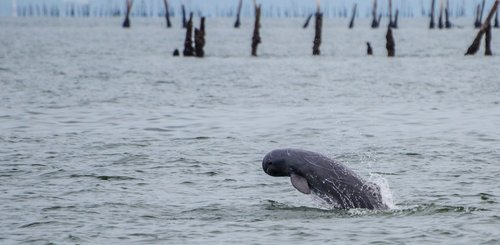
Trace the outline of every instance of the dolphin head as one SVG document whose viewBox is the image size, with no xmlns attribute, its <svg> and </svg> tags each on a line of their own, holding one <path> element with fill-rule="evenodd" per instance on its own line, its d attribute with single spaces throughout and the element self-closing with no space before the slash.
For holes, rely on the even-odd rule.
<svg viewBox="0 0 500 245">
<path fill-rule="evenodd" d="M 311 188 L 307 180 L 301 173 L 301 169 L 300 164 L 303 158 L 302 156 L 306 152 L 292 149 L 277 149 L 279 150 L 274 150 L 267 154 L 264 158 L 262 164 L 263 169 L 268 175 L 276 177 L 282 177 L 289 176 L 292 184 L 296 189 L 305 194 L 311 194 Z"/>
<path fill-rule="evenodd" d="M 279 150 L 274 150 L 265 155 L 264 160 L 263 158 L 262 165 L 263 169 L 268 175 L 277 177 L 284 176 L 290 176 L 291 172 L 290 166 L 288 162 L 287 161 L 289 157 L 287 151 L 288 150 L 281 149 L 277 149 Z"/>
</svg>

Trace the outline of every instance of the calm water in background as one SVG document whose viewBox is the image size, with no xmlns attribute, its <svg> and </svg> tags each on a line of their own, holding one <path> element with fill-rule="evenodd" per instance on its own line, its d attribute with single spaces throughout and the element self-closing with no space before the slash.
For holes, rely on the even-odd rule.
<svg viewBox="0 0 500 245">
<path fill-rule="evenodd" d="M 243 243 L 382 243 L 399 244 L 449 243 L 459 244 L 500 244 L 500 56 L 485 58 L 482 54 L 472 57 L 462 56 L 475 34 L 470 19 L 459 20 L 457 24 L 464 27 L 445 31 L 427 29 L 427 19 L 401 20 L 401 28 L 394 31 L 398 58 L 385 58 L 385 29 L 369 30 L 367 20 L 360 21 L 354 30 L 347 30 L 347 20 L 326 19 L 321 57 L 311 57 L 313 29 L 301 30 L 302 19 L 263 19 L 260 58 L 250 58 L 251 19 L 238 30 L 232 29 L 233 19 L 207 19 L 207 55 L 204 59 L 171 57 L 174 48 L 182 49 L 184 32 L 178 25 L 167 31 L 162 19 L 133 19 L 131 30 L 121 29 L 121 19 L 22 19 L 2 18 L 0 26 L 0 243 L 167 244 L 194 243 L 224 244 Z M 266 175 L 261 168 L 262 157 L 272 149 L 285 147 L 301 148 L 320 152 L 344 163 L 365 177 L 384 182 L 389 186 L 395 208 L 385 212 L 329 210 L 292 187 L 288 178 L 274 178 Z M 493 30 L 493 51 L 500 54 L 500 31 Z M 365 57 L 365 41 L 372 41 L 375 57 Z"/>
</svg>

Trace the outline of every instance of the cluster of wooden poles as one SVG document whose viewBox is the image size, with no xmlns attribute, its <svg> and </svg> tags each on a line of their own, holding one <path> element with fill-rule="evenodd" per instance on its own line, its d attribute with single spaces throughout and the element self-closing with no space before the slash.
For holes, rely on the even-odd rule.
<svg viewBox="0 0 500 245">
<path fill-rule="evenodd" d="M 475 38 L 465 55 L 474 55 L 479 50 L 481 42 L 483 36 L 485 36 L 485 55 L 492 55 L 491 46 L 491 21 L 496 12 L 495 22 L 494 26 L 499 28 L 498 13 L 498 7 L 500 0 L 496 0 L 490 10 L 484 22 L 482 22 L 482 16 L 485 6 L 485 0 L 483 0 L 481 6 L 477 6 L 475 22 L 475 27 L 480 29 Z M 204 57 L 205 33 L 205 17 L 201 17 L 200 28 L 195 28 L 194 33 L 194 48 L 193 45 L 193 14 L 191 11 L 189 20 L 186 20 L 186 14 L 184 6 L 182 5 L 183 26 L 186 30 L 186 36 L 184 46 L 183 55 L 187 57 L 191 56 L 200 57 Z M 398 28 L 398 20 L 399 10 L 396 8 L 394 20 L 392 14 L 392 0 L 389 0 L 389 20 L 388 29 L 386 35 L 386 41 L 387 57 L 395 57 L 395 43 L 392 28 Z M 253 35 L 251 45 L 251 56 L 257 56 L 257 47 L 261 43 L 260 30 L 261 5 L 256 3 L 256 0 L 253 0 L 255 11 L 255 18 Z M 317 0 L 317 9 L 315 15 L 315 35 L 313 43 L 313 55 L 320 55 L 321 36 L 322 32 L 323 15 L 320 9 L 320 0 Z M 453 24 L 449 21 L 448 6 L 448 1 L 446 1 L 446 7 L 444 7 L 444 0 L 441 0 L 438 24 L 438 28 L 451 28 Z M 379 28 L 382 15 L 377 15 L 377 0 L 374 0 L 373 3 L 371 28 Z M 123 28 L 130 28 L 130 21 L 129 17 L 133 2 L 133 0 L 126 0 L 126 13 Z M 429 29 L 435 29 L 434 10 L 435 0 L 432 0 Z M 242 6 L 242 0 L 240 0 L 234 26 L 236 28 L 240 28 L 240 17 Z M 164 0 L 165 10 L 165 16 L 167 23 L 167 27 L 170 28 L 171 24 L 168 5 L 168 0 Z M 349 28 L 353 28 L 357 9 L 356 3 L 353 8 L 352 18 L 349 23 Z M 367 44 L 367 55 L 373 55 L 373 49 L 369 41 Z M 307 28 L 313 15 L 311 13 L 302 28 Z M 180 52 L 176 49 L 172 55 L 179 56 Z M 445 19 L 444 24 L 443 22 L 443 12 Z"/>
</svg>

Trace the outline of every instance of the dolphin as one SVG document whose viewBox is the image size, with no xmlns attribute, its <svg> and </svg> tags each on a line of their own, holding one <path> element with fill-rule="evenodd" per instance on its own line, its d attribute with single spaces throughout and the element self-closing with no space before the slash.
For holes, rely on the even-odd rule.
<svg viewBox="0 0 500 245">
<path fill-rule="evenodd" d="M 360 208 L 374 210 L 384 210 L 389 208 L 383 201 L 379 186 L 363 179 L 346 166 L 318 153 L 297 149 L 278 149 L 270 152 L 265 156 L 262 162 L 263 169 L 268 175 L 276 177 L 284 177 L 289 176 L 292 184 L 297 190 L 305 194 L 315 194 L 336 208 L 343 209 L 349 209 Z"/>
</svg>

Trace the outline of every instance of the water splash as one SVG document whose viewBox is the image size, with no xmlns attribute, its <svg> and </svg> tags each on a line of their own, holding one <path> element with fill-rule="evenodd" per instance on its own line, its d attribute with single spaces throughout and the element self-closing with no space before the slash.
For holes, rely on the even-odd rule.
<svg viewBox="0 0 500 245">
<path fill-rule="evenodd" d="M 382 201 L 389 209 L 393 209 L 396 208 L 391 190 L 390 189 L 388 181 L 385 178 L 378 174 L 370 174 L 369 181 L 374 183 L 380 187 L 380 193 L 382 197 Z"/>
<path fill-rule="evenodd" d="M 331 210 L 339 207 L 341 206 L 337 204 L 336 201 L 325 195 L 325 196 L 315 192 L 312 192 L 310 196 L 312 200 L 315 205 L 315 208 L 326 210 Z"/>
</svg>

